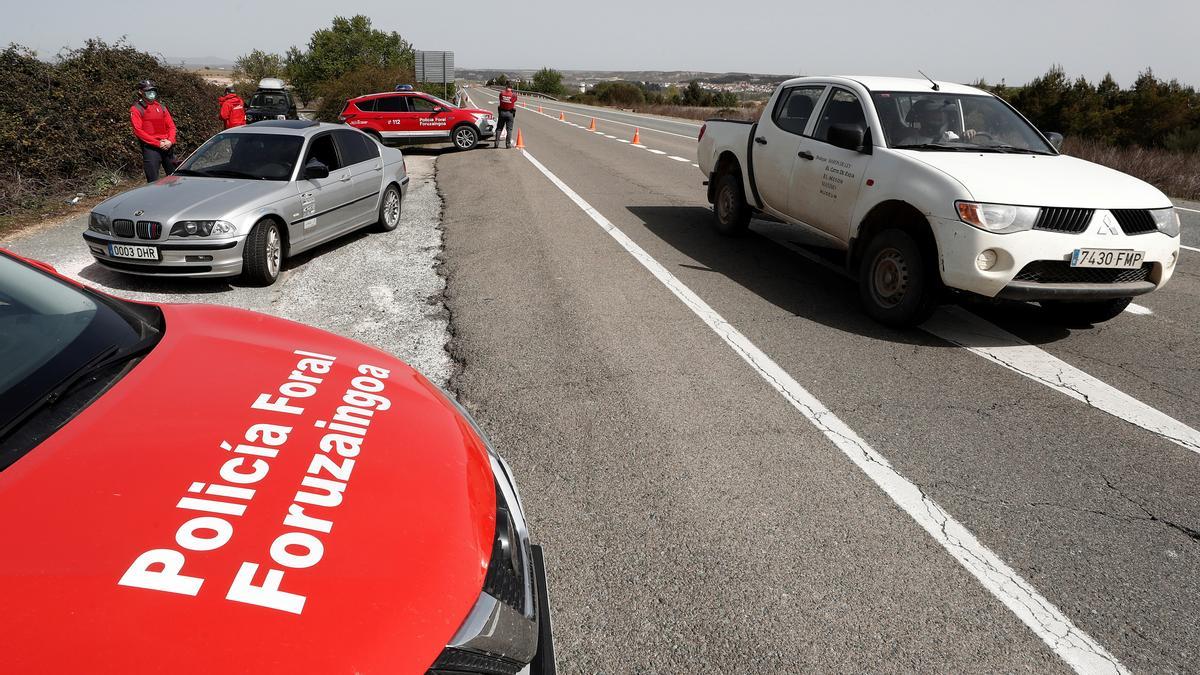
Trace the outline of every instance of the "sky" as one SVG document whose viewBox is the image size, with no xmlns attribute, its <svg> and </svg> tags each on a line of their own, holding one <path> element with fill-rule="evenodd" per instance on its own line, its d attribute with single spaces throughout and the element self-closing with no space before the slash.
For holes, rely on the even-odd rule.
<svg viewBox="0 0 1200 675">
<path fill-rule="evenodd" d="M 1200 0 L 1006 0 L 937 2 L 862 0 L 817 3 L 792 0 L 655 2 L 628 0 L 572 0 L 490 3 L 467 0 L 426 0 L 419 2 L 360 0 L 346 5 L 310 0 L 204 0 L 200 2 L 99 2 L 95 0 L 58 0 L 36 3 L 0 0 L 0 44 L 19 43 L 47 57 L 96 36 L 111 41 L 125 36 L 137 48 L 168 57 L 217 57 L 231 60 L 256 48 L 281 53 L 293 45 L 304 46 L 314 30 L 328 26 L 333 15 L 367 14 L 377 28 L 397 32 L 419 49 L 454 51 L 459 68 L 531 69 L 547 66 L 563 70 L 683 70 L 793 74 L 915 75 L 918 68 L 939 80 L 1023 83 L 1043 73 L 1053 64 L 1061 64 L 1070 75 L 1096 80 L 1110 71 L 1124 87 L 1148 66 L 1160 77 L 1200 87 L 1200 47 L 1195 36 L 1200 23 Z"/>
</svg>

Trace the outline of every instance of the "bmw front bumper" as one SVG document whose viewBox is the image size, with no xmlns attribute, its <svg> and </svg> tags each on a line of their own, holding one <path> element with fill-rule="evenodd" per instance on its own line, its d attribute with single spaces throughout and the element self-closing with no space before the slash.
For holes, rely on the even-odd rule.
<svg viewBox="0 0 1200 675">
<path fill-rule="evenodd" d="M 208 277 L 236 276 L 242 272 L 245 236 L 228 239 L 196 241 L 127 239 L 90 231 L 83 232 L 83 237 L 96 261 L 106 268 L 123 273 L 156 276 Z M 111 244 L 155 248 L 158 252 L 158 260 L 140 260 L 111 255 Z"/>
</svg>

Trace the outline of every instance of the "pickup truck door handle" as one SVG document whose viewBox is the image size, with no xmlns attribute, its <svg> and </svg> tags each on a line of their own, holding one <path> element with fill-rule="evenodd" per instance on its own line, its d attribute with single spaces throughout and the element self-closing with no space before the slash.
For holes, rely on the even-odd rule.
<svg viewBox="0 0 1200 675">
<path fill-rule="evenodd" d="M 761 145 L 766 145 L 767 141 L 765 137 L 759 136 L 754 139 L 755 142 Z"/>
<path fill-rule="evenodd" d="M 810 152 L 806 151 L 800 151 L 797 156 L 806 160 L 814 160 L 814 156 Z"/>
</svg>

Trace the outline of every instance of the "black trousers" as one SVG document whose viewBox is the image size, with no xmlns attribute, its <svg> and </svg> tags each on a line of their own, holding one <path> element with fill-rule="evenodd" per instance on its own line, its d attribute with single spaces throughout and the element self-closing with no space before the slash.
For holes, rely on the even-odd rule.
<svg viewBox="0 0 1200 675">
<path fill-rule="evenodd" d="M 165 150 L 158 147 L 143 143 L 142 146 L 144 171 L 147 182 L 153 182 L 159 178 L 159 170 L 160 166 L 164 169 L 167 175 L 173 174 L 178 164 L 173 147 Z"/>
<path fill-rule="evenodd" d="M 515 140 L 513 136 L 514 132 L 515 111 L 499 110 L 497 118 L 497 126 L 494 137 L 496 147 L 499 147 L 500 137 L 502 131 L 507 129 L 506 146 L 510 146 Z"/>
</svg>

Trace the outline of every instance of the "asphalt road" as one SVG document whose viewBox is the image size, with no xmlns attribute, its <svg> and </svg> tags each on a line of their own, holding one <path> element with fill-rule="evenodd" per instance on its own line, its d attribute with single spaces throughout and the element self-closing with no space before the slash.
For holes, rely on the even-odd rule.
<svg viewBox="0 0 1200 675">
<path fill-rule="evenodd" d="M 599 134 L 586 131 L 591 111 L 562 121 L 544 108 L 517 114 L 529 153 L 488 149 L 441 157 L 437 182 L 445 201 L 445 264 L 454 356 L 463 368 L 451 383 L 514 466 L 536 536 L 546 547 L 560 665 L 567 672 L 1002 671 L 1109 670 L 1184 672 L 1200 669 L 1200 398 L 1195 385 L 1200 363 L 1200 251 L 1185 250 L 1172 282 L 1108 324 L 1086 329 L 1064 329 L 1036 307 L 972 304 L 942 309 L 922 330 L 894 331 L 875 325 L 859 312 L 854 283 L 816 262 L 802 232 L 756 220 L 751 236 L 731 241 L 714 233 L 690 138 L 641 132 L 644 149 L 626 143 L 632 130 L 597 117 Z M 1185 246 L 1200 247 L 1200 213 L 1183 210 Z M 915 506 L 896 496 L 910 487 L 920 492 Z M 937 506 L 942 531 L 924 523 Z M 487 93 L 472 90 L 474 102 L 489 108 Z M 1051 627 L 1041 611 L 1071 622 Z M 577 197 L 572 200 L 530 157 Z"/>
</svg>

